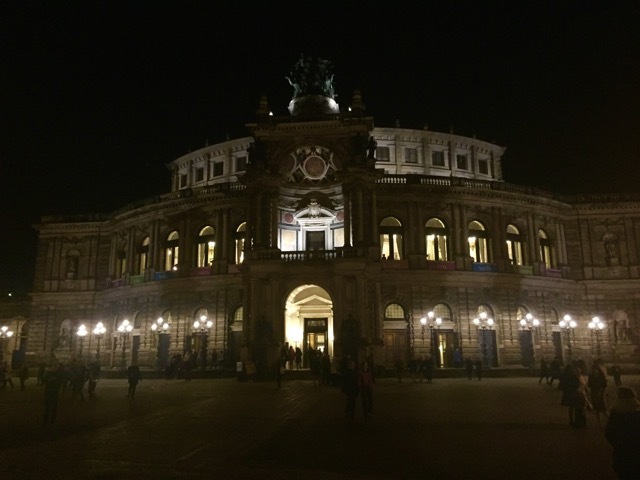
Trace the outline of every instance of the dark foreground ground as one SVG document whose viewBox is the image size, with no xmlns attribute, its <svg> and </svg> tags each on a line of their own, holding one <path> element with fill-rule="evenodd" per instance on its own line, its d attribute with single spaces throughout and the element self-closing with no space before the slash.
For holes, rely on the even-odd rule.
<svg viewBox="0 0 640 480">
<path fill-rule="evenodd" d="M 611 452 L 595 416 L 590 413 L 586 430 L 569 428 L 567 412 L 560 404 L 560 391 L 531 378 L 486 378 L 481 381 L 446 377 L 431 384 L 412 384 L 409 380 L 381 379 L 375 393 L 375 418 L 364 420 L 359 409 L 356 421 L 344 420 L 344 399 L 337 387 L 314 387 L 310 380 L 285 380 L 279 391 L 273 382 L 242 383 L 232 379 L 196 379 L 189 383 L 179 380 L 147 379 L 140 384 L 134 401 L 127 400 L 125 379 L 100 379 L 94 402 L 61 399 L 57 425 L 46 430 L 41 427 L 43 391 L 30 378 L 26 390 L 0 390 L 0 479 L 162 479 L 166 478 L 257 479 L 324 479 L 613 479 Z M 640 393 L 640 375 L 625 376 L 622 381 Z M 613 400 L 614 388 L 610 386 L 608 397 Z"/>
</svg>

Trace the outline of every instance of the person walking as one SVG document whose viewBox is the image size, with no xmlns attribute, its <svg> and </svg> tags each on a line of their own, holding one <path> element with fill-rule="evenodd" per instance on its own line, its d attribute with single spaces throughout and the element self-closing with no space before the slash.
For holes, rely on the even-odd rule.
<svg viewBox="0 0 640 480">
<path fill-rule="evenodd" d="M 358 393 L 358 385 L 359 379 L 357 374 L 355 361 L 349 357 L 346 362 L 346 368 L 343 369 L 342 374 L 342 391 L 345 396 L 345 419 L 354 420 L 355 416 L 356 401 Z"/>
<path fill-rule="evenodd" d="M 579 370 L 570 363 L 565 368 L 561 376 L 558 388 L 562 391 L 561 401 L 561 405 L 568 407 L 569 421 L 570 426 L 577 428 L 583 428 L 586 424 L 586 416 L 585 412 L 586 404 L 586 400 Z"/>
<path fill-rule="evenodd" d="M 593 411 L 597 417 L 598 424 L 600 427 L 600 414 L 607 415 L 607 408 L 605 400 L 605 396 L 607 384 L 606 372 L 604 366 L 601 362 L 594 361 L 589 375 L 587 384 L 590 394 Z"/>
<path fill-rule="evenodd" d="M 542 357 L 540 363 L 540 375 L 539 382 L 540 384 L 543 379 L 545 379 L 546 383 L 549 384 L 550 374 L 550 372 L 546 361 L 544 357 Z"/>
<path fill-rule="evenodd" d="M 99 376 L 100 369 L 99 365 L 95 364 L 90 366 L 87 377 L 88 381 L 88 390 L 89 400 L 95 400 L 95 392 Z"/>
<path fill-rule="evenodd" d="M 614 379 L 614 384 L 615 382 L 616 387 L 618 387 L 622 385 L 621 378 L 621 368 L 619 365 L 615 364 L 611 367 L 611 372 Z"/>
<path fill-rule="evenodd" d="M 482 379 L 482 362 L 481 358 L 477 358 L 475 361 L 475 369 L 476 375 L 479 381 L 483 380 Z"/>
<path fill-rule="evenodd" d="M 10 384 L 12 389 L 15 388 L 11 377 L 12 373 L 8 367 L 7 361 L 3 361 L 0 365 L 0 380 L 1 384 L 0 388 L 5 389 L 7 384 Z"/>
<path fill-rule="evenodd" d="M 373 415 L 373 392 L 375 385 L 375 378 L 369 364 L 366 360 L 362 365 L 362 368 L 359 374 L 358 386 L 360 391 L 362 403 L 364 417 L 368 418 Z"/>
<path fill-rule="evenodd" d="M 57 417 L 57 409 L 60 389 L 63 381 L 63 369 L 57 365 L 51 365 L 45 372 L 43 377 L 44 395 L 43 427 L 46 427 L 54 425 Z"/>
<path fill-rule="evenodd" d="M 637 479 L 640 471 L 640 404 L 633 389 L 621 386 L 617 388 L 616 393 L 617 397 L 612 406 L 605 431 L 605 437 L 613 449 L 613 469 L 621 480 Z"/>
<path fill-rule="evenodd" d="M 295 360 L 296 370 L 300 370 L 302 365 L 302 350 L 298 347 L 296 347 L 295 350 Z"/>
<path fill-rule="evenodd" d="M 138 365 L 132 364 L 127 368 L 128 386 L 129 384 L 127 397 L 131 400 L 133 400 L 135 395 L 135 391 L 138 384 L 142 379 L 140 370 Z"/>
<path fill-rule="evenodd" d="M 427 382 L 428 383 L 432 383 L 433 377 L 433 359 L 431 356 L 427 356 L 424 361 L 423 365 L 423 369 L 424 377 L 426 378 Z"/>
<path fill-rule="evenodd" d="M 20 388 L 21 392 L 25 390 L 25 383 L 26 381 L 29 377 L 29 371 L 28 366 L 24 363 L 21 368 L 19 372 Z"/>
<path fill-rule="evenodd" d="M 469 357 L 468 356 L 465 360 L 465 367 L 467 374 L 469 380 L 472 380 L 473 376 L 473 372 L 474 366 L 473 360 Z"/>
<path fill-rule="evenodd" d="M 402 382 L 402 380 L 404 369 L 404 364 L 401 358 L 399 356 L 396 360 L 395 364 L 396 374 L 398 380 L 398 384 Z"/>
<path fill-rule="evenodd" d="M 556 380 L 560 381 L 562 373 L 560 360 L 556 356 L 551 362 L 549 366 L 549 373 L 550 375 L 548 383 L 549 385 L 553 386 L 554 381 Z"/>
</svg>

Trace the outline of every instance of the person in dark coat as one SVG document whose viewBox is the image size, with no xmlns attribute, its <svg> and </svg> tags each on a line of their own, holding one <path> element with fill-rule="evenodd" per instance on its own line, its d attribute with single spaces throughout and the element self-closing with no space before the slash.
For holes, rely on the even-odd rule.
<svg viewBox="0 0 640 480">
<path fill-rule="evenodd" d="M 635 391 L 628 387 L 617 387 L 617 397 L 612 406 L 605 432 L 605 437 L 613 449 L 613 468 L 621 480 L 637 479 L 640 471 L 640 403 L 636 397 Z"/>
<path fill-rule="evenodd" d="M 569 421 L 570 426 L 575 427 L 583 427 L 582 420 L 582 412 L 585 407 L 585 403 L 582 397 L 580 375 L 573 365 L 569 363 L 565 368 L 561 376 L 558 388 L 562 391 L 561 400 L 561 405 L 568 407 Z"/>
<path fill-rule="evenodd" d="M 598 423 L 600 426 L 600 415 L 602 414 L 606 417 L 608 411 L 605 400 L 605 396 L 607 385 L 606 371 L 603 364 L 597 361 L 594 361 L 588 379 L 587 383 L 590 394 L 593 411 L 597 417 Z"/>
<path fill-rule="evenodd" d="M 550 374 L 550 372 L 546 361 L 543 356 L 540 362 L 540 375 L 539 382 L 540 384 L 543 379 L 545 379 L 547 384 L 549 384 Z"/>
<path fill-rule="evenodd" d="M 342 378 L 342 391 L 345 395 L 345 419 L 354 420 L 355 416 L 356 401 L 358 394 L 358 388 L 359 380 L 358 373 L 356 369 L 356 365 L 354 359 L 348 358 L 346 363 L 346 367 L 343 371 Z"/>
<path fill-rule="evenodd" d="M 475 369 L 476 375 L 479 381 L 483 380 L 482 379 L 482 360 L 479 358 L 477 358 L 475 362 Z"/>
<path fill-rule="evenodd" d="M 64 370 L 63 368 L 56 365 L 51 365 L 45 372 L 43 377 L 44 395 L 44 403 L 43 426 L 46 427 L 54 424 L 57 416 L 57 409 L 60 389 L 63 382 Z"/>
<path fill-rule="evenodd" d="M 361 396 L 364 417 L 367 418 L 373 415 L 373 391 L 376 383 L 372 370 L 368 361 L 362 363 L 362 368 L 359 374 L 359 378 L 358 385 Z"/>
<path fill-rule="evenodd" d="M 622 385 L 621 378 L 621 368 L 619 365 L 615 364 L 611 367 L 611 373 L 614 379 L 614 384 L 618 387 Z"/>
<path fill-rule="evenodd" d="M 19 376 L 21 391 L 25 391 L 25 383 L 26 381 L 29 377 L 29 371 L 28 367 L 25 362 L 21 367 L 19 372 Z"/>
<path fill-rule="evenodd" d="M 550 376 L 549 379 L 548 384 L 552 386 L 555 380 L 559 380 L 560 382 L 562 372 L 560 360 L 556 356 L 551 362 L 549 366 L 549 372 Z"/>
<path fill-rule="evenodd" d="M 127 371 L 128 383 L 129 385 L 127 397 L 132 400 L 134 399 L 136 387 L 141 380 L 141 373 L 138 365 L 133 364 L 128 367 Z"/>
<path fill-rule="evenodd" d="M 465 367 L 467 374 L 469 380 L 472 380 L 473 376 L 473 371 L 474 367 L 473 360 L 469 357 L 468 356 L 465 360 Z"/>
</svg>

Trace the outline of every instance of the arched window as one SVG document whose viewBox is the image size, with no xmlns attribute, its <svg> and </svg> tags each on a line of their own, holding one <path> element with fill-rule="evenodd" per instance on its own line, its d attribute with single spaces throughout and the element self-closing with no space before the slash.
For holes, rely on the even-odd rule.
<svg viewBox="0 0 640 480">
<path fill-rule="evenodd" d="M 237 228 L 235 234 L 235 260 L 236 264 L 241 264 L 244 260 L 244 254 L 246 234 L 246 222 L 242 222 Z"/>
<path fill-rule="evenodd" d="M 440 220 L 436 218 L 430 218 L 425 225 L 426 247 L 426 256 L 427 260 L 431 260 L 440 261 L 449 259 L 447 245 L 447 232 L 444 223 Z"/>
<path fill-rule="evenodd" d="M 116 252 L 116 264 L 115 277 L 118 278 L 122 277 L 125 273 L 127 269 L 127 265 L 126 244 L 124 243 L 119 246 Z"/>
<path fill-rule="evenodd" d="M 179 258 L 179 235 L 177 231 L 172 231 L 167 237 L 165 244 L 165 250 L 164 267 L 165 271 L 173 270 L 177 270 L 178 266 Z"/>
<path fill-rule="evenodd" d="M 140 275 L 143 274 L 146 269 L 149 268 L 148 262 L 149 260 L 150 238 L 148 236 L 143 239 L 141 243 L 138 247 L 138 256 L 137 271 L 136 273 Z"/>
<path fill-rule="evenodd" d="M 448 305 L 441 303 L 434 305 L 433 311 L 435 318 L 441 318 L 443 322 L 447 322 L 452 321 L 452 317 L 451 310 Z"/>
<path fill-rule="evenodd" d="M 468 228 L 468 235 L 469 254 L 475 262 L 485 263 L 489 261 L 487 240 L 488 236 L 485 228 L 483 224 L 474 220 L 469 223 Z"/>
<path fill-rule="evenodd" d="M 400 305 L 396 303 L 392 303 L 387 306 L 384 313 L 385 319 L 404 319 L 405 317 L 404 308 Z"/>
<path fill-rule="evenodd" d="M 213 261 L 215 258 L 215 230 L 210 226 L 206 226 L 200 230 L 198 238 L 198 248 L 197 267 L 206 267 L 211 266 Z"/>
<path fill-rule="evenodd" d="M 538 231 L 538 235 L 540 247 L 540 261 L 545 264 L 546 268 L 552 268 L 552 257 L 551 242 L 548 236 L 544 230 L 540 229 Z"/>
<path fill-rule="evenodd" d="M 507 251 L 508 257 L 512 265 L 524 265 L 523 254 L 523 238 L 519 230 L 515 225 L 509 224 L 507 227 L 506 237 Z"/>
<path fill-rule="evenodd" d="M 402 240 L 403 233 L 402 229 L 402 225 L 399 220 L 393 217 L 385 217 L 380 224 L 380 238 L 381 256 L 386 259 L 399 260 L 403 259 Z"/>
</svg>

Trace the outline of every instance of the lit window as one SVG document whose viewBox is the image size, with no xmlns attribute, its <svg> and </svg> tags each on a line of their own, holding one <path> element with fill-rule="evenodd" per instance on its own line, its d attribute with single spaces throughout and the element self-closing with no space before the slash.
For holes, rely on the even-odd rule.
<svg viewBox="0 0 640 480">
<path fill-rule="evenodd" d="M 484 226 L 479 221 L 473 221 L 469 223 L 468 230 L 468 235 L 469 254 L 473 259 L 474 262 L 484 263 L 488 262 L 487 234 Z"/>
<path fill-rule="evenodd" d="M 120 278 L 126 273 L 127 267 L 126 246 L 127 245 L 123 245 L 118 251 L 116 257 L 116 278 Z"/>
<path fill-rule="evenodd" d="M 236 264 L 241 264 L 244 260 L 244 255 L 246 232 L 246 223 L 242 223 L 237 229 L 235 233 L 235 260 Z"/>
<path fill-rule="evenodd" d="M 172 231 L 168 236 L 165 245 L 165 256 L 164 267 L 165 271 L 173 270 L 177 270 L 178 266 L 179 258 L 179 235 L 177 231 Z"/>
<path fill-rule="evenodd" d="M 448 260 L 447 237 L 447 232 L 444 223 L 440 220 L 436 218 L 432 218 L 427 221 L 425 226 L 426 248 L 426 256 L 427 260 L 432 260 L 436 261 L 443 260 Z"/>
<path fill-rule="evenodd" d="M 206 226 L 200 230 L 198 238 L 198 250 L 197 267 L 204 267 L 211 266 L 213 261 L 215 258 L 215 230 L 210 226 Z"/>
<path fill-rule="evenodd" d="M 522 236 L 520 232 L 516 226 L 509 224 L 507 227 L 507 233 L 506 237 L 507 251 L 508 257 L 512 265 L 524 265 L 523 256 L 523 245 Z"/>
<path fill-rule="evenodd" d="M 150 244 L 150 237 L 145 237 L 142 242 L 138 249 L 138 255 L 137 274 L 143 274 L 148 267 L 149 252 Z"/>
<path fill-rule="evenodd" d="M 395 260 L 401 260 L 403 256 L 402 245 L 403 229 L 400 221 L 393 217 L 386 217 L 380 224 L 380 237 L 381 257 L 386 259 Z"/>
<path fill-rule="evenodd" d="M 544 230 L 540 229 L 538 232 L 538 235 L 540 247 L 540 261 L 545 264 L 546 268 L 552 268 L 552 249 L 551 242 Z"/>
</svg>

